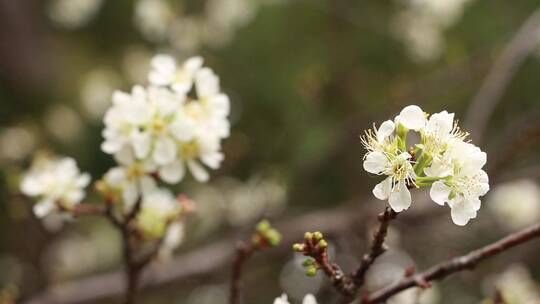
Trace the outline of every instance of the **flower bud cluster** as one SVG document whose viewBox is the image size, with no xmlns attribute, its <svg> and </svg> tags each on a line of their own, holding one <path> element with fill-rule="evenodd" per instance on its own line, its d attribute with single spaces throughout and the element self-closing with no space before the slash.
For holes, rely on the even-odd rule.
<svg viewBox="0 0 540 304">
<path fill-rule="evenodd" d="M 328 243 L 321 232 L 318 231 L 314 232 L 306 232 L 304 236 L 304 243 L 297 243 L 292 246 L 294 251 L 310 257 L 303 261 L 302 265 L 305 269 L 306 276 L 315 276 L 317 272 L 321 267 L 321 261 L 326 261 L 328 257 Z"/>
<path fill-rule="evenodd" d="M 266 220 L 262 220 L 255 226 L 255 231 L 252 235 L 251 240 L 251 244 L 256 248 L 270 247 L 274 247 L 278 245 L 281 241 L 281 235 L 276 229 L 271 226 L 270 222 Z"/>
</svg>

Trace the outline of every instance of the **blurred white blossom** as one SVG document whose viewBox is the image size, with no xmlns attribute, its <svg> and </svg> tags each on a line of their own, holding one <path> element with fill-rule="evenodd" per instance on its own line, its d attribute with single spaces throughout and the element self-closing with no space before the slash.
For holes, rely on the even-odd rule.
<svg viewBox="0 0 540 304">
<path fill-rule="evenodd" d="M 103 0 L 54 0 L 49 3 L 48 10 L 48 14 L 51 20 L 60 26 L 69 29 L 76 29 L 87 24 L 98 12 L 103 3 Z"/>
<path fill-rule="evenodd" d="M 17 161 L 23 159 L 29 155 L 34 148 L 36 144 L 36 140 L 35 136 L 29 129 L 22 126 L 15 126 L 0 130 L 0 160 L 11 161 Z"/>
<path fill-rule="evenodd" d="M 75 140 L 82 131 L 83 127 L 81 117 L 75 110 L 68 106 L 59 104 L 51 107 L 46 113 L 44 119 L 44 123 L 47 130 L 57 139 L 63 142 L 69 142 Z"/>
<path fill-rule="evenodd" d="M 528 226 L 540 221 L 540 188 L 534 180 L 526 179 L 522 179 L 498 185 L 492 192 L 488 198 L 488 206 L 499 222 L 502 226 L 510 230 L 517 230 Z"/>
<path fill-rule="evenodd" d="M 80 173 L 74 159 L 67 157 L 53 159 L 47 158 L 37 158 L 32 165 L 29 171 L 24 174 L 21 184 L 21 191 L 26 195 L 37 198 L 38 202 L 34 205 L 33 210 L 36 216 L 41 218 L 52 212 L 62 212 L 63 209 L 70 210 L 84 198 L 85 194 L 84 188 L 90 183 L 90 176 L 86 173 Z"/>
<path fill-rule="evenodd" d="M 83 111 L 90 119 L 95 120 L 101 119 L 105 112 L 111 104 L 111 96 L 113 92 L 120 84 L 120 80 L 117 74 L 113 70 L 105 68 L 96 68 L 85 75 L 82 84 L 80 95 L 81 103 Z"/>
<path fill-rule="evenodd" d="M 290 304 L 290 303 L 286 294 L 282 294 L 282 295 L 274 300 L 273 304 Z M 302 303 L 303 304 L 317 304 L 316 298 L 311 294 L 308 294 L 303 298 Z"/>
<path fill-rule="evenodd" d="M 502 273 L 493 278 L 492 281 L 493 287 L 497 288 L 501 293 L 504 299 L 504 303 L 511 304 L 536 304 L 540 298 L 540 289 L 538 283 L 534 281 L 526 267 L 523 265 L 515 264 L 510 266 Z M 489 293 L 491 297 L 493 292 Z"/>
<path fill-rule="evenodd" d="M 137 29 L 143 34 L 145 38 L 151 41 L 163 41 L 167 36 L 167 32 L 174 18 L 174 14 L 168 2 L 164 0 L 137 0 L 135 4 L 135 17 L 134 22 Z"/>
<path fill-rule="evenodd" d="M 444 32 L 460 20 L 466 5 L 473 0 L 401 0 L 399 4 L 403 4 L 404 8 L 396 15 L 393 26 L 393 30 L 396 37 L 403 41 L 412 59 L 421 62 L 428 62 L 438 59 L 442 54 L 445 48 Z"/>
<path fill-rule="evenodd" d="M 208 181 L 209 175 L 203 165 L 216 170 L 224 157 L 221 151 L 221 139 L 229 137 L 229 98 L 220 91 L 219 79 L 210 68 L 202 67 L 202 59 L 196 57 L 189 60 L 185 64 L 178 66 L 173 58 L 163 55 L 158 55 L 152 61 L 152 70 L 149 75 L 152 86 L 146 88 L 139 86 L 133 87 L 131 94 L 117 91 L 113 96 L 113 106 L 107 111 L 104 120 L 106 126 L 103 135 L 105 139 L 102 145 L 102 151 L 114 155 L 117 161 L 124 166 L 137 166 L 145 172 L 158 174 L 163 181 L 173 184 L 182 180 L 185 174 L 186 167 L 197 180 L 203 182 Z M 197 96 L 187 96 L 193 89 Z"/>
</svg>

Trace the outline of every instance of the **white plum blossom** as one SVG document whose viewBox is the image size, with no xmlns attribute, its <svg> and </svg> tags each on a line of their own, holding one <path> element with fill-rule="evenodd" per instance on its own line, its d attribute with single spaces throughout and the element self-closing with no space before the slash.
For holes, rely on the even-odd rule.
<svg viewBox="0 0 540 304">
<path fill-rule="evenodd" d="M 81 202 L 85 195 L 84 189 L 90 182 L 90 178 L 89 174 L 80 172 L 74 159 L 67 157 L 53 159 L 47 158 L 36 159 L 28 172 L 24 174 L 21 184 L 21 191 L 26 195 L 37 198 L 38 202 L 33 206 L 33 212 L 37 217 L 42 218 L 49 214 L 56 212 L 68 211 Z"/>
<path fill-rule="evenodd" d="M 449 113 L 446 111 L 441 111 L 443 112 L 436 113 L 430 116 L 424 127 L 419 130 L 422 141 L 419 145 L 422 149 L 422 153 L 430 156 L 431 157 L 435 156 L 436 157 L 447 148 L 450 141 L 455 139 L 462 142 L 468 135 L 467 133 L 461 131 L 454 121 L 455 113 Z"/>
<path fill-rule="evenodd" d="M 317 301 L 315 297 L 311 294 L 307 294 L 303 299 L 302 304 L 317 304 Z M 282 294 L 282 295 L 274 300 L 273 304 L 290 304 L 290 303 L 286 294 Z"/>
<path fill-rule="evenodd" d="M 444 179 L 436 181 L 433 184 L 430 191 L 430 195 L 433 201 L 441 205 L 448 203 L 452 210 L 451 213 L 454 223 L 458 225 L 465 225 L 470 219 L 475 218 L 481 204 L 479 197 L 485 195 L 489 190 L 489 179 L 487 174 L 481 169 L 487 161 L 487 155 L 474 145 L 462 141 L 454 140 L 448 148 L 441 158 L 435 158 L 432 165 L 424 170 L 428 176 L 443 177 Z"/>
<path fill-rule="evenodd" d="M 381 200 L 388 200 L 390 205 L 394 211 L 399 212 L 407 209 L 411 204 L 411 195 L 408 186 L 414 184 L 415 173 L 410 162 L 411 155 L 408 152 L 400 151 L 397 139 L 393 134 L 396 125 L 391 121 L 385 121 L 378 129 L 374 128 L 374 131 L 368 131 L 362 139 L 364 145 L 368 151 L 364 158 L 363 166 L 366 171 L 374 174 L 387 176 L 387 178 L 374 187 L 373 192 L 374 196 Z"/>
<path fill-rule="evenodd" d="M 540 188 L 537 182 L 531 179 L 522 179 L 503 183 L 492 190 L 488 198 L 487 205 L 495 216 L 498 222 L 505 228 L 512 231 L 526 227 L 540 221 Z"/>
<path fill-rule="evenodd" d="M 102 151 L 114 155 L 117 161 L 124 166 L 138 165 L 146 173 L 156 173 L 159 178 L 168 183 L 175 184 L 182 180 L 185 175 L 186 167 L 197 180 L 203 182 L 208 181 L 209 175 L 205 168 L 218 169 L 223 158 L 221 151 L 221 140 L 229 136 L 230 125 L 227 117 L 229 113 L 229 98 L 220 91 L 219 79 L 211 69 L 202 66 L 202 60 L 199 56 L 191 58 L 179 67 L 171 56 L 159 55 L 152 60 L 152 70 L 149 77 L 152 86 L 145 88 L 141 86 L 135 86 L 130 94 L 116 91 L 113 96 L 113 105 L 106 114 L 104 120 L 106 127 L 103 133 L 105 140 L 102 146 Z M 195 96 L 185 95 L 193 92 Z"/>
<path fill-rule="evenodd" d="M 370 173 L 387 176 L 384 180 L 375 186 L 373 193 L 376 198 L 383 200 L 387 200 L 394 211 L 399 212 L 408 209 L 412 202 L 410 188 L 431 187 L 430 196 L 435 203 L 442 205 L 446 203 L 450 206 L 452 219 L 455 224 L 463 226 L 471 219 L 476 217 L 477 213 L 481 206 L 480 197 L 485 195 L 489 190 L 489 179 L 486 172 L 482 170 L 487 160 L 487 154 L 465 140 L 469 134 L 460 130 L 454 119 L 454 114 L 443 111 L 429 116 L 419 106 L 412 105 L 404 108 L 394 121 L 385 121 L 378 129 L 368 130 L 362 140 L 364 145 L 368 151 L 364 158 L 363 168 Z M 410 130 L 417 132 L 421 142 L 410 147 L 407 146 L 407 135 Z"/>
</svg>

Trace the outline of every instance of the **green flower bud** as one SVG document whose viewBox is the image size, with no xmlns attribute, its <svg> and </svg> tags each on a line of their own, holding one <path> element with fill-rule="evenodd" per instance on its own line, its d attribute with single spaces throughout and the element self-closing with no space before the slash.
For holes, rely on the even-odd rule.
<svg viewBox="0 0 540 304">
<path fill-rule="evenodd" d="M 310 232 L 306 232 L 304 236 L 304 239 L 307 241 L 311 240 L 313 238 L 313 234 Z"/>
<path fill-rule="evenodd" d="M 281 240 L 281 235 L 278 231 L 274 229 L 271 229 L 266 232 L 266 237 L 270 246 L 278 246 Z"/>
<path fill-rule="evenodd" d="M 292 247 L 295 252 L 303 252 L 304 248 L 304 245 L 302 244 L 297 243 L 292 246 L 294 247 Z"/>
<path fill-rule="evenodd" d="M 305 274 L 310 277 L 314 277 L 315 276 L 317 272 L 317 268 L 315 266 L 311 266 L 306 269 Z"/>
<path fill-rule="evenodd" d="M 265 220 L 261 220 L 256 226 L 256 231 L 260 233 L 264 233 L 268 231 L 271 227 L 269 221 Z"/>
<path fill-rule="evenodd" d="M 324 249 L 326 249 L 328 247 L 328 243 L 323 239 L 321 240 L 320 240 L 318 244 L 319 248 Z"/>
<path fill-rule="evenodd" d="M 313 238 L 316 240 L 314 241 L 318 241 L 322 239 L 323 239 L 323 234 L 319 231 L 317 231 L 313 233 Z"/>
<path fill-rule="evenodd" d="M 306 267 L 313 266 L 315 262 L 313 259 L 308 259 L 310 258 L 306 259 L 302 262 L 302 266 Z"/>
</svg>

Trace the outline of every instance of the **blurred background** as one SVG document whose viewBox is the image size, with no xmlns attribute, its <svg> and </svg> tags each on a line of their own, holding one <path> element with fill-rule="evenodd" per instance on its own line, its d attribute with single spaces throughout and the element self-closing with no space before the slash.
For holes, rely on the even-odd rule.
<svg viewBox="0 0 540 304">
<path fill-rule="evenodd" d="M 113 163 L 112 158 L 100 151 L 102 119 L 115 89 L 129 90 L 132 85 L 145 83 L 150 59 L 155 53 L 168 53 L 182 59 L 199 53 L 221 78 L 222 89 L 232 100 L 232 134 L 224 143 L 225 162 L 206 185 L 187 179 L 176 190 L 194 199 L 198 210 L 188 221 L 184 243 L 171 258 L 158 261 L 148 271 L 139 303 L 226 304 L 231 256 L 236 240 L 248 237 L 252 225 L 265 216 L 283 233 L 283 245 L 260 254 L 247 263 L 244 278 L 244 303 L 270 303 L 284 291 L 297 304 L 306 293 L 315 293 L 320 303 L 334 303 L 337 297 L 325 277 L 306 278 L 300 265 L 302 258 L 293 254 L 289 245 L 300 240 L 305 230 L 323 230 L 331 241 L 332 255 L 345 269 L 353 269 L 366 249 L 379 212 L 386 206 L 372 197 L 371 188 L 379 181 L 362 170 L 363 147 L 358 137 L 365 129 L 394 116 L 406 105 L 417 104 L 428 112 L 453 111 L 479 147 L 488 152 L 488 169 L 492 187 L 477 218 L 463 228 L 452 224 L 448 207 L 435 206 L 418 190 L 412 208 L 392 223 L 387 252 L 370 272 L 367 288 L 375 289 L 401 277 L 406 266 L 424 269 L 437 262 L 471 250 L 540 220 L 539 160 L 540 146 L 540 3 L 536 0 L 395 0 L 379 1 L 327 0 L 18 0 L 0 0 L 0 303 L 118 303 L 122 284 L 120 238 L 105 220 L 87 218 L 63 225 L 53 217 L 41 223 L 32 217 L 29 201 L 18 194 L 18 178 L 35 153 L 55 153 L 75 157 L 82 169 L 98 179 Z M 540 298 L 540 243 L 533 242 L 487 262 L 474 271 L 455 275 L 422 294 L 413 289 L 393 299 L 391 303 L 477 303 L 493 297 L 497 288 L 506 293 L 509 303 L 533 303 Z"/>
</svg>

